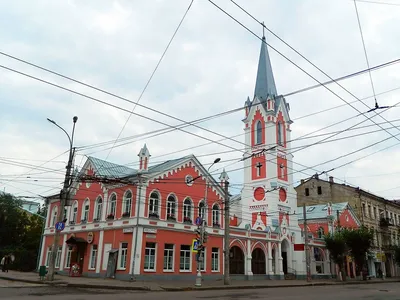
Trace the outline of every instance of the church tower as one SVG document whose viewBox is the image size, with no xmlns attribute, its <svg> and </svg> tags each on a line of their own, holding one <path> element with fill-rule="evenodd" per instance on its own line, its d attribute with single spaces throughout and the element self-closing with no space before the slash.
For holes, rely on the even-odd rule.
<svg viewBox="0 0 400 300">
<path fill-rule="evenodd" d="M 256 230 L 279 233 L 283 237 L 294 243 L 301 238 L 300 229 L 296 216 L 297 202 L 296 192 L 293 186 L 292 159 L 290 137 L 291 131 L 290 126 L 292 122 L 289 116 L 289 106 L 284 97 L 278 94 L 275 82 L 265 37 L 263 37 L 258 64 L 258 68 L 253 99 L 247 98 L 245 105 L 245 117 L 242 121 L 244 125 L 246 149 L 243 156 L 244 164 L 244 187 L 241 193 L 241 212 L 242 218 L 241 227 Z"/>
</svg>

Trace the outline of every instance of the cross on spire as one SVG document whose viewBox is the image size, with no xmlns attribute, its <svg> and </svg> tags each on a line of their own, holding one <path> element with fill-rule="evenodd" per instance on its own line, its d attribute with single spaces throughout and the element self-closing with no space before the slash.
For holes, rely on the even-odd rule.
<svg viewBox="0 0 400 300">
<path fill-rule="evenodd" d="M 263 40 L 265 37 L 265 25 L 263 20 L 262 24 L 263 34 Z"/>
</svg>

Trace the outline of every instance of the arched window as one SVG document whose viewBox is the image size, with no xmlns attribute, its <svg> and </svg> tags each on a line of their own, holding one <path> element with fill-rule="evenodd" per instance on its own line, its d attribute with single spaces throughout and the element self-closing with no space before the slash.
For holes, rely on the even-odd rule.
<svg viewBox="0 0 400 300">
<path fill-rule="evenodd" d="M 67 215 L 68 217 L 68 208 L 66 207 L 64 207 L 63 222 L 65 220 L 66 223 L 67 221 L 67 217 L 68 219 Z"/>
<path fill-rule="evenodd" d="M 324 230 L 321 226 L 318 230 L 318 238 L 321 239 L 324 237 Z"/>
<path fill-rule="evenodd" d="M 58 210 L 58 206 L 54 206 L 52 210 L 52 218 L 50 226 L 55 226 L 55 225 L 57 221 Z"/>
<path fill-rule="evenodd" d="M 122 210 L 123 208 L 122 216 L 125 217 L 130 217 L 131 212 L 132 200 L 132 195 L 131 191 L 127 191 L 124 196 L 123 203 L 123 205 Z"/>
<path fill-rule="evenodd" d="M 94 216 L 94 221 L 100 221 L 102 217 L 102 213 L 103 201 L 101 196 L 98 196 L 96 200 Z"/>
<path fill-rule="evenodd" d="M 190 198 L 186 198 L 184 201 L 183 206 L 183 222 L 186 223 L 190 224 L 193 222 L 192 217 L 192 202 Z"/>
<path fill-rule="evenodd" d="M 262 143 L 262 125 L 261 121 L 257 121 L 256 125 L 255 140 L 255 144 L 257 145 Z"/>
<path fill-rule="evenodd" d="M 115 218 L 116 208 L 117 199 L 116 194 L 112 194 L 110 198 L 108 209 L 108 214 L 107 219 L 113 219 Z"/>
<path fill-rule="evenodd" d="M 81 222 L 84 223 L 88 222 L 89 216 L 90 204 L 89 199 L 86 199 L 84 202 L 84 204 L 82 208 L 82 213 Z"/>
<path fill-rule="evenodd" d="M 212 210 L 212 217 L 213 227 L 220 227 L 220 209 L 218 205 L 216 204 L 214 204 Z"/>
<path fill-rule="evenodd" d="M 283 146 L 284 144 L 284 134 L 283 136 L 284 132 L 283 123 L 280 121 L 279 120 L 277 125 L 278 131 L 277 135 L 278 139 L 278 145 L 279 145 Z"/>
<path fill-rule="evenodd" d="M 167 219 L 174 220 L 176 220 L 176 199 L 174 195 L 169 195 L 167 199 Z"/>
<path fill-rule="evenodd" d="M 78 204 L 78 203 L 79 202 L 75 201 L 72 206 L 72 211 L 71 209 L 72 216 L 72 220 L 71 218 L 70 224 L 75 224 L 77 220 Z"/>
<path fill-rule="evenodd" d="M 159 204 L 160 198 L 158 193 L 156 192 L 152 192 L 150 196 L 149 203 L 149 217 L 155 218 L 159 218 Z"/>
<path fill-rule="evenodd" d="M 206 219 L 205 216 L 205 206 L 204 202 L 200 202 L 198 206 L 198 216 L 204 220 Z"/>
</svg>

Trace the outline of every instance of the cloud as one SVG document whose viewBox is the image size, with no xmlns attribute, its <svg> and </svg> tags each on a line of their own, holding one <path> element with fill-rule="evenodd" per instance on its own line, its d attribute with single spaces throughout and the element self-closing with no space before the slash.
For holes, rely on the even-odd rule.
<svg viewBox="0 0 400 300">
<path fill-rule="evenodd" d="M 70 1 L 61 2 L 47 1 L 19 1 L 17 5 L 11 2 L 0 2 L 0 26 L 9 29 L 0 36 L 1 50 L 101 88 L 136 102 L 190 1 Z M 243 106 L 247 96 L 253 96 L 260 41 L 239 25 L 222 13 L 207 1 L 195 1 L 180 29 L 139 103 L 187 121 L 197 119 Z M 128 113 L 0 69 L 0 103 L 3 112 L 0 136 L 3 145 L 0 156 L 31 160 L 22 162 L 37 165 L 62 153 L 68 148 L 68 141 L 61 131 L 46 121 L 48 116 L 70 131 L 73 115 L 79 116 L 76 131 L 76 143 L 78 147 L 115 139 L 128 119 Z M 366 68 L 353 1 L 303 1 L 295 4 L 259 0 L 250 2 L 237 1 L 241 5 L 333 78 Z M 242 119 L 243 111 L 198 124 L 225 137 L 235 136 L 236 141 L 228 140 L 201 147 L 210 140 L 219 141 L 222 137 L 192 126 L 184 128 L 187 133 L 178 130 L 151 138 L 136 137 L 132 143 L 109 150 L 111 145 L 78 151 L 77 164 L 84 161 L 82 155 L 91 155 L 137 168 L 139 150 L 146 141 L 152 155 L 151 162 L 157 162 L 194 152 L 203 163 L 211 163 L 217 155 L 222 157 L 221 167 L 226 166 L 233 184 L 244 183 L 241 159 L 244 140 Z M 399 21 L 396 17 L 398 8 L 385 5 L 358 3 L 359 11 L 371 66 L 397 58 L 397 46 Z M 366 177 L 372 175 L 394 172 L 400 158 L 395 147 L 331 172 L 334 176 L 373 191 L 381 191 L 400 185 L 400 181 L 390 175 Z M 295 162 L 309 167 L 335 158 L 390 136 L 385 131 L 312 147 L 295 153 Z M 287 97 L 293 119 L 357 99 L 335 84 L 329 86 L 342 100 L 323 87 Z M 344 106 L 334 110 L 298 120 L 292 126 L 292 139 L 332 124 L 340 123 L 318 133 L 342 130 L 364 120 L 354 108 Z M 316 82 L 274 51 L 269 49 L 278 91 L 283 94 L 312 85 Z M 118 106 L 130 111 L 135 105 L 0 56 L 0 64 L 20 70 Z M 132 115 L 121 136 L 125 138 L 166 127 L 139 116 L 143 116 L 174 126 L 182 122 L 137 106 L 134 112 L 140 115 Z M 59 188 L 59 180 L 63 175 L 63 163 L 46 163 L 45 168 L 62 169 L 58 174 L 46 173 L 33 176 L 39 181 L 15 180 L 6 190 L 23 195 L 28 191 L 39 194 L 49 189 L 36 184 Z M 376 92 L 380 93 L 398 87 L 400 66 L 397 64 L 372 73 Z M 327 77 L 310 65 L 267 31 L 267 42 L 320 81 L 327 81 Z M 368 73 L 339 83 L 358 98 L 371 97 L 372 91 Z M 257 34 L 262 35 L 261 27 L 228 1 L 217 3 Z M 322 172 L 397 142 L 392 139 L 378 146 L 316 168 Z M 12 174 L 20 174 L 30 169 L 2 164 L 0 183 L 13 178 Z M 397 103 L 400 94 L 398 90 L 376 97 L 381 106 Z M 397 118 L 399 108 L 393 108 L 382 115 L 389 120 Z M 293 147 L 316 142 L 324 137 L 292 142 Z M 389 197 L 400 197 L 400 188 L 380 193 Z M 366 106 L 358 102 L 351 105 L 363 112 L 368 110 Z M 374 98 L 362 100 L 370 107 L 374 106 Z M 295 182 L 307 175 L 295 173 Z M 384 122 L 380 117 L 374 117 L 375 122 Z M 390 129 L 393 134 L 399 133 L 399 129 Z M 197 147 L 186 151 L 176 152 L 189 147 Z M 293 165 L 296 170 L 304 169 L 298 165 Z M 307 170 L 307 173 L 314 174 L 316 170 Z M 66 154 L 57 159 L 66 160 Z M 380 129 L 375 126 L 364 130 Z M 350 134 L 365 132 L 361 129 Z M 374 124 L 366 120 L 363 125 Z M 351 117 L 349 121 L 339 122 Z"/>
</svg>

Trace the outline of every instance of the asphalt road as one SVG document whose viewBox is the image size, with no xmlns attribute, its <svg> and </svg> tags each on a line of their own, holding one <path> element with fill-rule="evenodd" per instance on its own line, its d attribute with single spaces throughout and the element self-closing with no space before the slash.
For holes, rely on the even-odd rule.
<svg viewBox="0 0 400 300">
<path fill-rule="evenodd" d="M 311 287 L 289 288 L 279 288 L 219 291 L 202 291 L 180 292 L 135 292 L 106 290 L 78 289 L 62 287 L 35 286 L 15 287 L 4 287 L 0 288 L 0 299 L 15 300 L 34 300 L 38 299 L 45 300 L 107 300 L 130 300 L 134 299 L 147 300 L 175 300 L 180 298 L 187 300 L 206 300 L 213 299 L 236 300 L 261 299 L 276 300 L 338 300 L 356 300 L 360 299 L 373 300 L 400 300 L 400 283 L 382 283 L 380 284 L 346 285 L 342 286 L 327 286 Z"/>
</svg>

